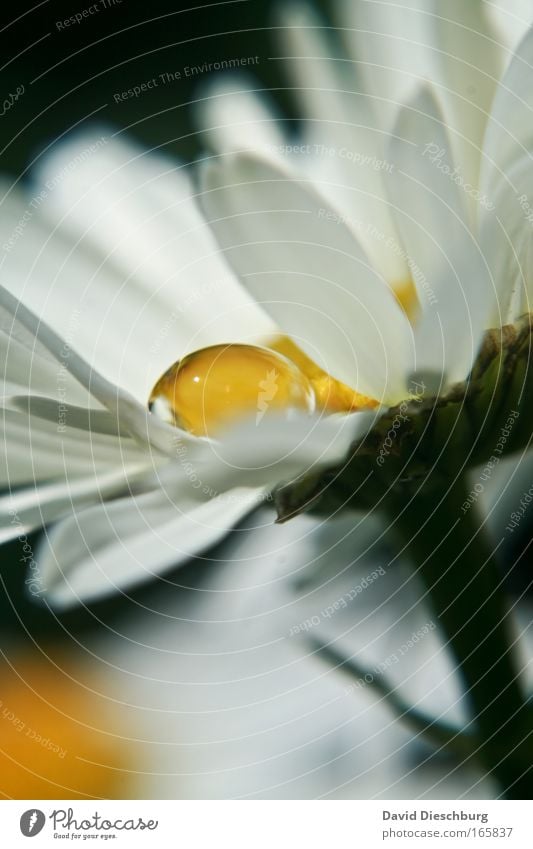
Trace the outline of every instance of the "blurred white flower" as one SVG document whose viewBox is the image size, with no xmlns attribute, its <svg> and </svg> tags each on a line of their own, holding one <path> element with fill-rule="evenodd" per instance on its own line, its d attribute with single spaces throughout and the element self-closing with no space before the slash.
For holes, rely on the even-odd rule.
<svg viewBox="0 0 533 849">
<path fill-rule="evenodd" d="M 460 725 L 469 716 L 459 678 L 438 629 L 426 629 L 434 619 L 411 568 L 383 544 L 382 528 L 367 516 L 354 524 L 352 516 L 319 526 L 309 516 L 276 528 L 268 527 L 268 515 L 262 513 L 244 522 L 248 533 L 232 535 L 219 549 L 212 568 L 196 582 L 190 572 L 186 588 L 151 594 L 147 602 L 103 637 L 90 642 L 90 651 L 101 659 L 102 685 L 111 700 L 119 700 L 129 732 L 127 741 L 135 756 L 138 793 L 149 798 L 355 798 L 494 798 L 498 789 L 471 761 L 460 764 L 438 746 L 431 747 L 370 685 L 321 660 L 306 641 L 313 636 L 333 643 L 378 680 L 387 680 L 411 707 L 436 721 Z M 524 625 L 532 611 L 524 609 Z"/>
</svg>

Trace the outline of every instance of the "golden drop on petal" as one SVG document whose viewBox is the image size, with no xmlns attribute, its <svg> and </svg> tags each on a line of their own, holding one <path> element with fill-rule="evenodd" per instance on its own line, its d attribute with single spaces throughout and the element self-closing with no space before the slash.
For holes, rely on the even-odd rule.
<svg viewBox="0 0 533 849">
<path fill-rule="evenodd" d="M 311 413 L 315 407 L 315 397 L 311 383 L 295 364 L 284 356 L 266 348 L 242 344 L 227 344 L 208 347 L 188 355 L 170 367 L 154 386 L 149 399 L 149 409 L 166 420 L 199 436 L 213 436 L 235 421 L 254 414 L 257 425 L 267 413 L 284 411 L 288 415 L 295 410 Z"/>
<path fill-rule="evenodd" d="M 268 340 L 268 348 L 281 354 L 287 358 L 299 368 L 300 372 L 308 378 L 314 391 L 317 408 L 327 414 L 348 413 L 376 408 L 379 404 L 376 400 L 358 392 L 342 382 L 334 378 L 320 367 L 289 337 L 281 335 Z"/>
</svg>

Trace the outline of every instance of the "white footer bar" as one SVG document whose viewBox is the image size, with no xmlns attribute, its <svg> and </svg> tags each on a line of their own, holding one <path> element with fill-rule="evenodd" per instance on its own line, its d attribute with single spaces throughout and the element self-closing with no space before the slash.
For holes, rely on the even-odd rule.
<svg viewBox="0 0 533 849">
<path fill-rule="evenodd" d="M 370 849 L 374 847 L 476 847 L 524 848 L 533 845 L 530 802 L 515 801 L 385 801 L 147 801 L 1 801 L 0 806 L 0 844 L 9 848 L 22 846 L 45 847 L 69 844 L 107 846 L 183 847 L 187 849 L 273 849 L 326 849 L 337 846 L 347 849 Z"/>
</svg>

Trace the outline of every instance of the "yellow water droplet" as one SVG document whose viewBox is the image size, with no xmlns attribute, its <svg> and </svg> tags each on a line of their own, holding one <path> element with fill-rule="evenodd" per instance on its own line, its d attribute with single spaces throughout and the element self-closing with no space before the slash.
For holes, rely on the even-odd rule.
<svg viewBox="0 0 533 849">
<path fill-rule="evenodd" d="M 310 381 L 293 362 L 275 351 L 244 344 L 213 345 L 190 354 L 170 367 L 154 386 L 149 399 L 149 410 L 198 436 L 213 436 L 226 426 L 247 415 L 255 415 L 257 423 L 269 412 L 302 410 L 311 413 L 315 407 L 315 398 Z"/>
</svg>

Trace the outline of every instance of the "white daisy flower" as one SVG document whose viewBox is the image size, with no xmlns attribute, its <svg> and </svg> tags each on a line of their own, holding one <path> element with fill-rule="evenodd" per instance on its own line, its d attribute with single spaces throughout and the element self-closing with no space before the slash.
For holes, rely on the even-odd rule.
<svg viewBox="0 0 533 849">
<path fill-rule="evenodd" d="M 532 36 L 527 35 L 510 61 L 505 39 L 517 36 L 485 19 L 483 4 L 476 2 L 439 18 L 439 4 L 407 13 L 421 30 L 420 40 L 399 35 L 379 3 L 351 3 L 369 22 L 341 30 L 355 61 L 333 51 L 306 9 L 290 10 L 285 32 L 294 80 L 309 123 L 296 145 L 253 92 L 212 91 L 204 102 L 203 124 L 217 151 L 204 165 L 199 191 L 181 165 L 154 151 L 146 154 L 109 132 L 63 143 L 37 167 L 30 192 L 5 185 L 1 220 L 5 446 L 2 478 L 9 491 L 1 501 L 5 540 L 56 521 L 39 556 L 41 589 L 57 605 L 99 597 L 116 588 L 127 588 L 210 547 L 280 482 L 344 455 L 350 442 L 369 428 L 377 414 L 416 395 L 419 387 L 440 394 L 469 375 L 486 329 L 512 321 L 527 308 L 528 223 L 514 186 L 526 184 Z M 363 52 L 375 41 L 374 63 Z"/>
</svg>

